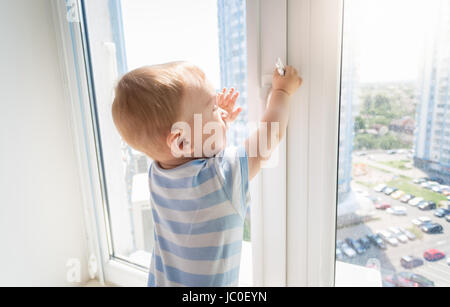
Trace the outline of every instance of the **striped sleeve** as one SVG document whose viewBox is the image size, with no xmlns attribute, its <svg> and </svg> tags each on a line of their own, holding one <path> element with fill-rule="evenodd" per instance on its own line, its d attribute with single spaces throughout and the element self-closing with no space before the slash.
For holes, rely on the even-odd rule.
<svg viewBox="0 0 450 307">
<path fill-rule="evenodd" d="M 248 157 L 244 146 L 240 147 L 232 147 L 225 149 L 221 156 L 217 157 L 215 160 L 215 165 L 219 179 L 223 185 L 227 196 L 235 209 L 244 220 L 250 198 L 249 193 L 249 184 L 248 161 Z"/>
</svg>

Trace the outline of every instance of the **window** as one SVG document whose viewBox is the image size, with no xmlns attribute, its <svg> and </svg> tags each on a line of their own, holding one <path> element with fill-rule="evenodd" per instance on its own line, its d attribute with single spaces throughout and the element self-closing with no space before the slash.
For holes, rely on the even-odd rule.
<svg viewBox="0 0 450 307">
<path fill-rule="evenodd" d="M 90 88 L 92 92 L 92 105 L 97 143 L 97 151 L 102 183 L 109 252 L 111 259 L 135 266 L 145 270 L 149 268 L 153 243 L 153 220 L 149 201 L 148 180 L 148 169 L 151 161 L 143 154 L 134 150 L 122 141 L 113 124 L 111 113 L 114 86 L 121 75 L 133 69 L 146 65 L 151 65 L 180 60 L 190 61 L 201 67 L 218 91 L 225 87 L 234 87 L 241 93 L 239 103 L 243 108 L 240 118 L 232 127 L 228 135 L 230 144 L 242 144 L 248 134 L 247 129 L 248 114 L 247 73 L 246 0 L 200 0 L 196 1 L 174 0 L 149 1 L 145 0 L 93 0 L 81 2 L 86 34 L 86 54 L 91 71 Z M 252 261 L 250 239 L 249 213 L 245 223 L 244 238 L 241 271 L 241 284 L 250 285 L 252 277 Z"/>
<path fill-rule="evenodd" d="M 450 25 L 450 2 L 438 0 L 433 1 L 417 0 L 344 0 L 344 22 L 342 55 L 340 128 L 336 255 L 337 261 L 374 269 L 380 276 L 372 280 L 375 286 L 379 281 L 384 286 L 450 286 L 450 267 L 447 259 L 450 255 L 450 232 L 449 215 L 450 176 L 443 153 L 447 136 L 442 132 L 443 119 L 450 115 L 450 89 L 448 80 L 450 69 L 447 60 L 450 37 L 447 30 Z M 439 95 L 435 83 L 445 86 L 445 95 Z M 346 279 L 353 279 L 354 286 L 361 281 L 351 274 Z"/>
</svg>

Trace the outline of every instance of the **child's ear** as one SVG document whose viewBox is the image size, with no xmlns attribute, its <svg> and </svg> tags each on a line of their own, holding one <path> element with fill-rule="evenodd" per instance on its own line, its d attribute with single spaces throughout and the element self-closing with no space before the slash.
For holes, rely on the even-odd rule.
<svg viewBox="0 0 450 307">
<path fill-rule="evenodd" d="M 183 130 L 176 129 L 170 133 L 169 134 L 166 141 L 168 146 L 175 157 L 179 157 L 180 155 L 184 156 L 191 153 L 190 145 L 190 141 L 187 137 L 183 132 Z"/>
</svg>

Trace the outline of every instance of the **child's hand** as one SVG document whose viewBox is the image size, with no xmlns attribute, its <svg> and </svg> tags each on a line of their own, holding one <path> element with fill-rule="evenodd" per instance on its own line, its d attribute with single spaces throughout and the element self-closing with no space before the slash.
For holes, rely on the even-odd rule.
<svg viewBox="0 0 450 307">
<path fill-rule="evenodd" d="M 241 107 L 234 109 L 237 100 L 239 96 L 239 92 L 235 92 L 234 88 L 231 89 L 227 95 L 227 88 L 224 88 L 222 92 L 217 95 L 217 104 L 220 109 L 218 110 L 221 114 L 222 118 L 227 125 L 235 121 L 236 119 L 242 111 Z"/>
<path fill-rule="evenodd" d="M 299 76 L 298 71 L 291 66 L 286 66 L 285 76 L 281 76 L 276 68 L 273 77 L 272 86 L 273 90 L 280 90 L 288 94 L 289 96 L 295 93 L 302 84 L 302 80 Z"/>
</svg>

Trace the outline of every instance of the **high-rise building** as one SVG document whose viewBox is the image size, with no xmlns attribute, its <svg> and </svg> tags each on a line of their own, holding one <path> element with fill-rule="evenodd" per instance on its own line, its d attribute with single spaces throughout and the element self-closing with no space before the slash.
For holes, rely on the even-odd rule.
<svg viewBox="0 0 450 307">
<path fill-rule="evenodd" d="M 218 20 L 219 42 L 220 57 L 221 85 L 222 88 L 229 88 L 233 87 L 240 92 L 240 97 L 238 103 L 243 109 L 243 110 L 237 121 L 233 124 L 228 134 L 229 142 L 235 145 L 242 144 L 247 136 L 248 109 L 247 104 L 247 71 L 246 20 L 246 0 L 218 0 Z"/>
<path fill-rule="evenodd" d="M 423 64 L 423 69 L 421 83 L 421 88 L 416 118 L 415 147 L 415 153 L 414 162 L 417 167 L 425 171 L 431 177 L 438 177 L 450 185 L 450 80 L 450 2 L 445 0 L 436 1 L 433 16 L 433 23 L 427 31 Z"/>
<path fill-rule="evenodd" d="M 357 43 L 358 39 L 357 22 L 358 24 L 358 7 L 354 0 L 350 5 L 346 6 L 346 21 L 344 29 L 343 42 L 342 69 L 341 73 L 340 114 L 339 149 L 338 195 L 339 203 L 342 204 L 347 195 L 351 191 L 352 171 L 352 158 L 354 138 L 354 118 L 357 114 L 359 92 L 358 88 L 359 84 L 358 65 L 358 57 L 359 51 Z"/>
<path fill-rule="evenodd" d="M 234 88 L 241 93 L 238 102 L 243 110 L 239 117 L 231 126 L 227 134 L 228 144 L 236 146 L 244 144 L 245 140 L 248 136 L 248 89 L 247 82 L 248 78 L 247 69 L 247 43 L 246 4 L 246 0 L 218 0 L 218 20 L 219 42 L 220 58 L 221 88 Z M 250 205 L 246 217 L 246 225 L 244 229 L 244 240 L 250 240 Z"/>
</svg>

